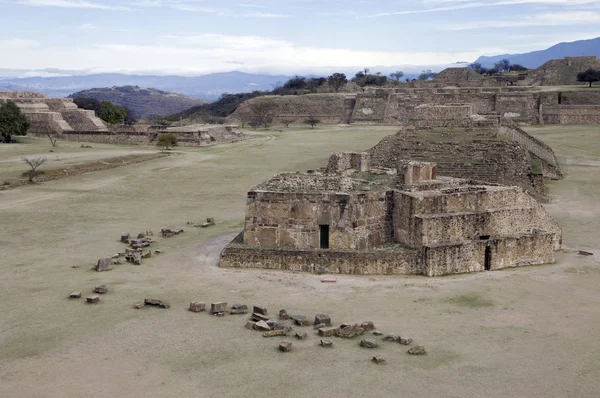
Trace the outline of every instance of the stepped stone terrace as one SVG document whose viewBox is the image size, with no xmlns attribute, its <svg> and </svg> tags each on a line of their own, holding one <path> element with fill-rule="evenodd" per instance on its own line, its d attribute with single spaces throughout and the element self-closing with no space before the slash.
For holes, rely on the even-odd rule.
<svg viewBox="0 0 600 398">
<path fill-rule="evenodd" d="M 221 253 L 220 267 L 264 268 L 319 273 L 365 274 L 420 274 L 430 276 L 482 271 L 554 262 L 554 254 L 561 246 L 562 233 L 559 226 L 536 200 L 519 188 L 437 175 L 437 165 L 429 162 L 399 161 L 395 169 L 371 168 L 369 153 L 337 153 L 332 156 L 326 169 L 304 173 L 280 174 L 254 188 L 248 193 L 244 231 Z"/>
</svg>

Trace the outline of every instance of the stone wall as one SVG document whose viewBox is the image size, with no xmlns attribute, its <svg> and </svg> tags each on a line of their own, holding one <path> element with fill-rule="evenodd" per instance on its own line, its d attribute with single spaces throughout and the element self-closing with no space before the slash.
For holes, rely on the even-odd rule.
<svg viewBox="0 0 600 398">
<path fill-rule="evenodd" d="M 365 152 L 360 153 L 356 152 L 338 152 L 340 153 L 335 153 L 330 157 L 326 171 L 329 174 L 341 173 L 347 170 L 368 171 L 370 168 L 370 155 Z"/>
<path fill-rule="evenodd" d="M 550 107 L 548 106 L 544 108 L 544 122 L 547 124 L 600 124 L 600 105 L 559 105 L 561 106 Z"/>
<path fill-rule="evenodd" d="M 311 193 L 307 192 L 263 192 L 254 190 L 248 193 L 244 234 L 244 244 L 256 247 L 270 248 L 285 247 L 303 249 L 315 249 L 320 247 L 321 226 L 328 226 L 329 234 L 329 247 L 334 250 L 339 249 L 367 250 L 380 247 L 384 244 L 392 241 L 392 232 L 391 215 L 393 199 L 390 191 L 360 193 L 353 195 L 346 193 L 320 192 Z"/>
<path fill-rule="evenodd" d="M 239 244 L 231 244 L 226 247 L 221 254 L 220 267 L 229 268 L 255 268 L 316 273 L 367 275 L 415 275 L 423 273 L 420 262 L 421 256 L 419 251 L 405 248 L 400 248 L 396 250 L 347 251 L 337 250 L 319 250 L 273 249 L 257 248 Z"/>
</svg>

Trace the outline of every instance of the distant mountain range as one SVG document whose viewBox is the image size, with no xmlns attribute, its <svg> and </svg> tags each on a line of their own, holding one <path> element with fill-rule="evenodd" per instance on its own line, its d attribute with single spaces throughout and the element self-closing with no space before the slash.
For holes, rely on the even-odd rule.
<svg viewBox="0 0 600 398">
<path fill-rule="evenodd" d="M 122 87 L 102 88 L 96 88 L 82 91 L 72 94 L 69 98 L 83 97 L 92 98 L 102 101 L 109 101 L 119 106 L 127 107 L 133 111 L 136 118 L 142 119 L 146 119 L 157 116 L 164 116 L 180 112 L 195 106 L 207 103 L 207 101 L 175 93 L 158 90 L 152 88 L 148 89 L 141 88 L 138 86 L 120 86 Z"/>
<path fill-rule="evenodd" d="M 279 82 L 283 83 L 288 80 L 291 76 L 253 74 L 238 72 L 223 72 L 192 77 L 178 76 L 138 75 L 130 75 L 113 73 L 107 74 L 76 75 L 68 76 L 14 78 L 0 79 L 0 90 L 27 91 L 34 91 L 44 93 L 54 97 L 65 97 L 77 91 L 86 90 L 97 87 L 132 86 L 147 87 L 181 94 L 207 100 L 214 100 L 224 93 L 250 92 L 256 90 L 272 90 L 274 85 Z"/>
<path fill-rule="evenodd" d="M 588 56 L 593 56 L 600 57 L 600 37 L 594 39 L 577 41 L 566 43 L 561 43 L 544 50 L 520 54 L 506 54 L 489 57 L 483 56 L 476 60 L 485 67 L 490 68 L 497 62 L 503 59 L 508 59 L 513 64 L 520 64 L 530 69 L 534 69 L 539 67 L 550 60 L 555 59 L 561 59 L 565 57 Z"/>
</svg>

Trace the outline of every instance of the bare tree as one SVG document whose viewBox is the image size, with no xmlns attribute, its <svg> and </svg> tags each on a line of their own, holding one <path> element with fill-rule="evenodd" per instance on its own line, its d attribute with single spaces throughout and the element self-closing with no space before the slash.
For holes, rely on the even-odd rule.
<svg viewBox="0 0 600 398">
<path fill-rule="evenodd" d="M 289 125 L 294 122 L 296 121 L 293 119 L 282 119 L 281 122 L 286 128 L 289 128 Z"/>
<path fill-rule="evenodd" d="M 266 128 L 272 123 L 276 113 L 276 108 L 274 103 L 270 101 L 266 100 L 259 100 L 253 102 L 249 107 L 250 109 L 251 119 L 256 122 L 258 122 Z"/>
<path fill-rule="evenodd" d="M 22 174 L 25 176 L 27 176 L 30 183 L 34 182 L 35 177 L 42 173 L 36 170 L 48 160 L 44 157 L 30 158 L 24 157 L 23 160 L 32 169 Z"/>
<path fill-rule="evenodd" d="M 46 134 L 49 139 L 51 143 L 52 147 L 56 147 L 59 136 L 57 133 L 53 132 L 47 132 Z"/>
<path fill-rule="evenodd" d="M 310 125 L 313 130 L 315 126 L 320 123 L 320 120 L 313 116 L 310 117 L 304 121 L 304 123 Z"/>
</svg>

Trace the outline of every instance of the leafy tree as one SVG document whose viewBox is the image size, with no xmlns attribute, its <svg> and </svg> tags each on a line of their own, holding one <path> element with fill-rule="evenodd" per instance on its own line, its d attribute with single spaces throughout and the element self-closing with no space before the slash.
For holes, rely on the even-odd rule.
<svg viewBox="0 0 600 398">
<path fill-rule="evenodd" d="M 44 173 L 37 170 L 37 169 L 48 160 L 44 157 L 30 158 L 24 157 L 23 160 L 32 169 L 22 174 L 28 178 L 29 183 L 33 183 L 35 178 L 39 175 Z"/>
<path fill-rule="evenodd" d="M 284 85 L 283 88 L 290 89 L 301 89 L 306 87 L 307 83 L 306 78 L 297 75 L 287 81 Z"/>
<path fill-rule="evenodd" d="M 177 139 L 175 135 L 170 133 L 168 134 L 161 134 L 158 138 L 157 142 L 157 146 L 163 151 L 168 150 L 178 145 Z"/>
<path fill-rule="evenodd" d="M 329 86 L 333 88 L 335 92 L 338 92 L 340 88 L 347 84 L 348 81 L 346 75 L 343 73 L 335 73 L 331 75 L 327 78 L 327 79 Z"/>
<path fill-rule="evenodd" d="M 286 128 L 289 128 L 289 125 L 294 122 L 296 121 L 293 119 L 282 119 L 281 122 Z"/>
<path fill-rule="evenodd" d="M 311 116 L 305 120 L 304 123 L 310 125 L 313 130 L 315 126 L 320 123 L 320 120 L 313 116 Z"/>
<path fill-rule="evenodd" d="M 390 74 L 390 77 L 398 82 L 399 82 L 402 77 L 404 76 L 404 72 L 403 72 L 399 70 Z"/>
<path fill-rule="evenodd" d="M 494 68 L 487 70 L 487 75 L 491 76 L 498 75 L 499 71 L 498 69 Z"/>
<path fill-rule="evenodd" d="M 526 71 L 529 69 L 519 64 L 513 64 L 509 66 L 511 72 L 519 72 Z"/>
<path fill-rule="evenodd" d="M 427 80 L 434 79 L 437 75 L 437 73 L 433 72 L 432 71 L 428 69 L 429 70 L 423 70 L 421 74 L 419 75 L 418 80 Z"/>
<path fill-rule="evenodd" d="M 10 101 L 0 105 L 0 142 L 11 143 L 13 135 L 20 136 L 26 135 L 30 125 L 29 121 L 14 102 Z"/>
<path fill-rule="evenodd" d="M 481 63 L 477 62 L 476 62 L 469 65 L 469 68 L 478 73 L 484 75 L 488 72 L 488 69 L 482 66 Z"/>
<path fill-rule="evenodd" d="M 132 125 L 136 123 L 137 123 L 138 119 L 136 115 L 134 110 L 128 107 L 124 107 L 120 109 L 124 109 L 125 113 L 124 123 L 128 125 Z"/>
<path fill-rule="evenodd" d="M 496 69 L 500 72 L 509 72 L 510 70 L 510 61 L 507 59 L 503 59 L 494 64 L 494 69 Z"/>
<path fill-rule="evenodd" d="M 600 70 L 594 69 L 589 69 L 585 71 L 577 74 L 577 81 L 581 82 L 585 82 L 589 83 L 589 87 L 591 88 L 593 83 L 596 82 L 600 81 Z"/>
<path fill-rule="evenodd" d="M 125 109 L 118 107 L 112 103 L 108 101 L 103 101 L 100 107 L 100 111 L 98 115 L 102 120 L 110 124 L 123 124 L 127 115 Z"/>
<path fill-rule="evenodd" d="M 73 99 L 73 102 L 80 108 L 88 110 L 93 110 L 97 116 L 99 115 L 101 107 L 101 102 L 98 100 L 93 98 L 87 97 L 77 97 Z"/>
<path fill-rule="evenodd" d="M 368 73 L 366 75 L 363 71 L 359 71 L 351 81 L 362 87 L 369 86 L 384 86 L 387 82 L 387 77 L 381 75 L 381 73 L 372 74 Z M 367 71 L 369 70 L 365 69 Z"/>
</svg>

